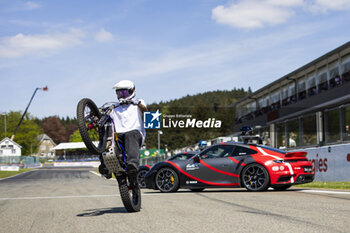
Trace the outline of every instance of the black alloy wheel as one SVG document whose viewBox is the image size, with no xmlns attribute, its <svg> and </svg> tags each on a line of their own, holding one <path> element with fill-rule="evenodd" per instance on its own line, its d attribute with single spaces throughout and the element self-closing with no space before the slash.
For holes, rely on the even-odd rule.
<svg viewBox="0 0 350 233">
<path fill-rule="evenodd" d="M 139 185 L 140 188 L 146 188 L 145 180 L 145 176 L 148 171 L 149 170 L 143 169 L 139 171 L 138 172 L 137 177 L 137 181 Z"/>
<path fill-rule="evenodd" d="M 254 164 L 250 164 L 245 167 L 242 172 L 241 179 L 242 177 L 242 182 L 245 188 L 249 191 L 264 191 L 268 189 L 270 180 L 269 175 L 265 167 L 259 164 L 255 163 Z"/>
<path fill-rule="evenodd" d="M 160 169 L 157 173 L 155 178 L 155 182 L 157 189 L 164 193 L 175 192 L 178 190 L 179 186 L 179 179 L 177 174 L 172 168 L 168 168 L 167 167 Z"/>
</svg>

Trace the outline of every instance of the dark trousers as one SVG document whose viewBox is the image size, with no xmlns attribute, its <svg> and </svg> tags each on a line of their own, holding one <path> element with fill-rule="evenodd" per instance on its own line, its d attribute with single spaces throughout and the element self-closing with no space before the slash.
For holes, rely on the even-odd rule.
<svg viewBox="0 0 350 233">
<path fill-rule="evenodd" d="M 122 133 L 118 133 L 118 138 L 121 144 L 125 151 L 126 155 L 126 160 L 127 164 L 132 164 L 137 170 L 139 166 L 140 154 L 140 150 L 142 143 L 142 137 L 141 133 L 137 130 L 133 130 L 128 132 Z"/>
</svg>

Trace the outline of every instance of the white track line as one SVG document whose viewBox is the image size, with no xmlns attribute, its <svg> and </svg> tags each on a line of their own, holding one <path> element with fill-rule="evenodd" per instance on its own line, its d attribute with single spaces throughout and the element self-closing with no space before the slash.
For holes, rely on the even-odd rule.
<svg viewBox="0 0 350 233">
<path fill-rule="evenodd" d="M 321 190 L 296 190 L 299 192 L 314 193 L 320 193 L 331 194 L 346 195 L 350 195 L 350 192 L 341 191 L 337 191 Z"/>
<path fill-rule="evenodd" d="M 0 198 L 0 201 L 13 200 L 33 200 L 52 199 L 60 199 L 79 198 L 92 198 L 111 197 L 120 197 L 120 195 L 118 194 L 107 194 L 103 195 L 86 195 L 68 196 L 55 196 L 29 197 L 12 197 L 14 198 L 6 197 Z M 165 197 L 169 196 L 165 194 L 158 192 L 160 193 L 142 193 L 142 196 L 161 196 Z M 183 194 L 187 195 L 193 192 L 185 192 L 183 193 L 178 193 L 175 195 L 179 195 Z"/>
<path fill-rule="evenodd" d="M 118 194 L 108 194 L 106 195 L 87 195 L 69 196 L 55 196 L 37 197 L 23 197 L 5 198 L 0 198 L 0 201 L 5 200 L 33 200 L 50 199 L 59 199 L 76 198 L 89 198 L 106 197 L 114 197 L 121 196 Z"/>
<path fill-rule="evenodd" d="M 101 174 L 98 173 L 94 171 L 89 171 L 92 173 L 100 177 L 101 177 Z"/>
</svg>

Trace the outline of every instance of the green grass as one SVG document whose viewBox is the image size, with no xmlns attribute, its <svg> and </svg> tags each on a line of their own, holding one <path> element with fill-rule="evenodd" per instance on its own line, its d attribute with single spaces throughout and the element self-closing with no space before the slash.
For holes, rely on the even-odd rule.
<svg viewBox="0 0 350 233">
<path fill-rule="evenodd" d="M 339 189 L 350 190 L 350 182 L 313 182 L 305 184 L 295 186 L 295 187 L 312 188 L 316 188 L 333 189 Z"/>
<path fill-rule="evenodd" d="M 20 170 L 18 171 L 0 171 L 0 179 L 3 178 L 9 177 L 22 173 L 33 169 L 29 169 L 28 167 L 28 169 L 20 168 Z"/>
</svg>

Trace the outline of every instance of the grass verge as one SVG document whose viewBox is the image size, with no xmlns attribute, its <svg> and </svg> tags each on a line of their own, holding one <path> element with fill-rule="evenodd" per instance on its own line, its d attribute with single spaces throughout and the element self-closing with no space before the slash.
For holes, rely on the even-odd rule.
<svg viewBox="0 0 350 233">
<path fill-rule="evenodd" d="M 312 188 L 330 189 L 337 189 L 350 190 L 350 182 L 312 182 L 310 183 L 304 184 L 296 186 L 294 187 Z"/>
<path fill-rule="evenodd" d="M 0 179 L 9 177 L 25 172 L 30 170 L 34 170 L 33 169 L 27 168 L 28 169 L 20 168 L 19 171 L 0 171 Z"/>
</svg>

